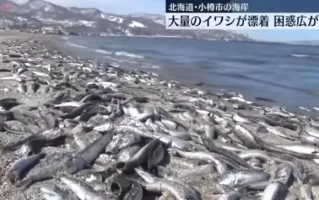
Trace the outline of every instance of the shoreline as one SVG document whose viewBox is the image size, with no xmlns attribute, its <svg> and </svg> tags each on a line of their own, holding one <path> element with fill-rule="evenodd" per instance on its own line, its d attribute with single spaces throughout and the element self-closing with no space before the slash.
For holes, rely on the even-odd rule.
<svg viewBox="0 0 319 200">
<path fill-rule="evenodd" d="M 230 87 L 224 87 L 217 84 L 208 84 L 204 83 L 197 79 L 197 80 L 190 77 L 191 73 L 188 73 L 187 76 L 177 76 L 179 72 L 183 70 L 182 68 L 173 67 L 173 68 L 162 67 L 159 69 L 154 69 L 148 68 L 140 69 L 147 72 L 152 72 L 158 74 L 160 79 L 168 81 L 170 80 L 177 81 L 187 87 L 192 88 L 197 88 L 214 93 L 233 92 L 244 95 L 247 100 L 252 101 L 264 106 L 279 106 L 291 112 L 301 115 L 309 116 L 314 117 L 319 117 L 319 110 L 315 109 L 315 107 L 309 107 L 301 105 L 289 106 L 286 105 L 282 102 L 278 102 L 274 101 L 271 97 L 257 96 L 253 95 L 248 91 L 244 89 Z M 73 56 L 78 56 L 77 50 L 71 50 L 75 47 L 71 47 L 66 44 L 65 46 L 61 45 L 55 45 L 51 43 L 49 46 L 53 46 L 52 49 L 56 49 L 64 53 L 70 54 Z M 68 40 L 62 39 L 64 38 L 59 36 L 55 36 L 51 38 L 53 38 L 61 44 Z M 133 69 L 130 67 L 122 66 L 120 67 L 128 70 Z M 196 69 L 187 69 L 188 70 L 192 70 L 192 72 L 196 73 Z M 88 51 L 94 51 L 94 49 L 88 49 Z M 88 35 L 84 37 L 89 37 Z M 88 59 L 93 59 L 92 57 Z"/>
<path fill-rule="evenodd" d="M 170 80 L 162 80 L 164 78 L 142 70 L 132 70 L 111 67 L 107 65 L 98 66 L 92 61 L 78 59 L 60 52 L 54 37 L 38 37 L 34 35 L 10 34 L 2 37 L 0 32 L 2 63 L 0 77 L 0 93 L 2 100 L 6 98 L 16 98 L 21 104 L 1 112 L 1 116 L 13 112 L 13 117 L 0 118 L 6 126 L 1 125 L 0 143 L 1 149 L 13 143 L 22 141 L 31 136 L 40 135 L 47 137 L 71 137 L 70 141 L 65 139 L 60 145 L 46 145 L 39 150 L 46 155 L 27 175 L 36 174 L 48 167 L 54 168 L 60 162 L 53 159 L 57 155 L 67 155 L 65 159 L 78 158 L 76 153 L 82 152 L 95 141 L 105 141 L 105 135 L 115 132 L 119 135 L 139 135 L 139 141 L 133 144 L 140 149 L 146 144 L 150 144 L 149 140 L 159 142 L 157 148 L 152 150 L 152 155 L 142 154 L 149 157 L 147 162 L 155 167 L 159 165 L 168 169 L 178 178 L 207 163 L 208 159 L 212 159 L 208 164 L 214 170 L 182 181 L 189 187 L 201 193 L 201 197 L 194 200 L 217 200 L 221 196 L 212 192 L 217 176 L 222 179 L 223 173 L 230 172 L 232 168 L 243 170 L 241 165 L 231 158 L 224 159 L 223 151 L 229 151 L 238 156 L 253 149 L 270 154 L 267 161 L 257 158 L 251 158 L 241 161 L 252 167 L 248 170 L 260 170 L 267 174 L 268 179 L 262 176 L 263 181 L 273 180 L 279 165 L 273 161 L 283 160 L 294 170 L 300 170 L 298 164 L 305 168 L 301 175 L 306 177 L 319 172 L 317 161 L 319 148 L 314 145 L 307 144 L 317 150 L 315 154 L 298 152 L 281 148 L 271 151 L 260 144 L 278 147 L 284 144 L 305 146 L 305 143 L 300 143 L 301 134 L 319 133 L 319 121 L 308 117 L 300 116 L 277 107 L 267 107 L 247 100 L 240 95 L 229 92 L 216 94 L 197 87 L 193 87 Z M 14 161 L 29 156 L 30 151 L 26 154 L 21 146 L 18 150 L 0 153 L 1 164 L 0 169 L 0 199 L 21 199 L 22 193 L 18 192 L 15 184 L 11 184 L 6 177 Z M 47 193 L 39 189 L 47 185 L 64 188 L 68 181 L 59 181 L 56 173 L 49 170 L 47 180 L 33 183 L 24 193 L 27 199 L 34 200 Z M 88 152 L 93 158 L 80 158 L 90 160 L 86 167 L 95 170 L 101 169 L 105 170 L 114 169 L 113 163 L 118 161 L 114 153 L 115 158 L 104 152 L 108 144 L 101 143 L 102 149 L 96 153 Z M 102 181 L 97 177 L 93 182 L 88 181 L 88 175 L 95 177 L 94 173 L 86 172 L 83 165 L 77 172 L 84 172 L 83 177 L 75 173 L 71 173 L 64 167 L 58 170 L 71 177 L 80 179 L 87 184 L 94 185 L 95 180 L 103 185 L 114 179 L 110 177 Z M 182 158 L 184 154 L 167 150 L 176 149 L 187 152 L 211 152 L 210 157 Z M 204 136 L 221 144 L 219 151 L 215 152 L 207 147 L 203 141 Z M 289 189 L 290 194 L 299 196 L 300 183 L 295 181 Z M 164 158 L 164 150 L 168 152 L 169 164 L 160 164 Z M 314 188 L 313 193 L 315 199 L 319 197 L 319 191 Z M 70 189 L 66 192 L 73 197 L 77 194 Z M 70 102 L 65 110 L 61 105 Z M 310 184 L 305 177 L 302 184 Z M 4 103 L 0 99 L 0 106 L 4 109 Z M 257 161 L 254 165 L 248 161 Z M 81 107 L 80 111 L 72 112 Z M 94 195 L 100 196 L 95 190 Z M 31 144 L 26 143 L 30 149 Z M 128 127 L 132 129 L 123 130 Z"/>
</svg>

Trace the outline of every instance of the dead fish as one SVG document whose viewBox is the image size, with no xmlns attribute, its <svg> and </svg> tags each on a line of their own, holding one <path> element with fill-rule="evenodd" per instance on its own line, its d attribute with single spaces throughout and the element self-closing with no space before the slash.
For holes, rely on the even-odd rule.
<svg viewBox="0 0 319 200">
<path fill-rule="evenodd" d="M 311 145 L 294 144 L 286 144 L 288 145 L 283 144 L 279 144 L 275 146 L 277 146 L 284 149 L 298 153 L 302 154 L 313 155 L 319 155 L 319 147 Z"/>
<path fill-rule="evenodd" d="M 65 184 L 80 200 L 99 200 L 112 199 L 116 199 L 116 198 L 109 195 L 97 192 L 88 186 L 83 184 L 83 182 L 81 182 L 73 178 L 72 178 L 64 176 L 60 177 L 61 182 Z"/>
<path fill-rule="evenodd" d="M 125 105 L 133 101 L 140 103 L 147 103 L 149 99 L 150 98 L 144 97 L 132 97 L 130 98 L 129 98 L 122 102 L 122 105 Z"/>
<path fill-rule="evenodd" d="M 123 198 L 123 200 L 142 200 L 143 198 L 143 190 L 142 186 L 138 183 L 134 181 L 132 181 L 130 189 L 127 192 Z"/>
<path fill-rule="evenodd" d="M 275 173 L 275 180 L 278 181 L 279 181 L 284 184 L 287 185 L 289 180 L 291 177 L 293 172 L 292 172 L 293 170 L 291 166 L 285 163 L 280 163 L 282 164 L 279 164 Z"/>
<path fill-rule="evenodd" d="M 189 133 L 181 131 L 175 131 L 169 130 L 165 128 L 161 128 L 163 131 L 172 136 L 176 138 L 178 138 L 184 140 L 188 140 L 192 137 L 191 136 Z"/>
<path fill-rule="evenodd" d="M 252 133 L 251 133 L 245 128 L 241 125 L 237 125 L 239 124 L 235 125 L 234 126 L 234 133 L 237 138 L 247 147 L 249 148 L 258 149 L 258 145 L 257 145 L 254 137 Z"/>
<path fill-rule="evenodd" d="M 140 168 L 135 168 L 136 173 L 143 178 L 143 180 L 147 183 L 143 184 L 143 186 L 147 191 L 156 192 L 161 192 L 163 193 L 168 192 L 173 195 L 176 199 L 177 200 L 201 200 L 201 196 L 199 192 L 190 185 L 175 180 L 161 179 L 156 177 Z"/>
<path fill-rule="evenodd" d="M 80 115 L 81 115 L 82 112 L 87 108 L 92 105 L 94 104 L 92 103 L 86 103 L 82 105 L 83 106 L 78 107 L 69 113 L 61 116 L 59 116 L 63 119 L 70 118 L 74 118 Z"/>
<path fill-rule="evenodd" d="M 266 172 L 259 170 L 236 170 L 232 171 L 228 171 L 221 175 L 219 179 L 219 184 L 228 186 L 232 187 L 245 186 L 251 184 L 269 180 L 270 176 L 270 174 Z"/>
<path fill-rule="evenodd" d="M 114 138 L 112 142 L 107 146 L 106 151 L 107 153 L 116 154 L 122 149 L 136 144 L 139 142 L 140 142 L 141 139 L 139 135 L 132 133 L 130 134 L 118 134 L 116 138 Z"/>
<path fill-rule="evenodd" d="M 164 157 L 164 148 L 162 143 L 159 143 L 159 144 L 155 149 L 151 156 L 148 159 L 147 163 L 147 167 L 148 171 L 150 171 L 161 162 Z"/>
<path fill-rule="evenodd" d="M 20 93 L 25 93 L 27 90 L 27 84 L 26 86 L 25 82 L 22 82 L 18 84 L 17 91 Z"/>
<path fill-rule="evenodd" d="M 242 196 L 239 192 L 233 191 L 231 192 L 226 193 L 228 194 L 222 194 L 220 198 L 217 200 L 239 200 Z"/>
<path fill-rule="evenodd" d="M 118 144 L 120 140 L 123 136 L 123 134 L 117 134 L 115 135 L 114 135 L 112 140 L 107 146 L 105 152 L 108 154 L 115 154 L 119 151 L 118 146 Z"/>
<path fill-rule="evenodd" d="M 301 132 L 299 138 L 300 136 L 300 141 L 305 144 L 307 144 L 319 146 L 319 138 L 308 134 L 309 133 Z"/>
<path fill-rule="evenodd" d="M 253 168 L 248 164 L 241 158 L 236 154 L 232 152 L 225 149 L 223 149 L 223 145 L 221 143 L 217 143 L 213 140 L 204 136 L 202 136 L 201 139 L 203 143 L 203 144 L 209 151 L 218 153 L 219 154 L 223 155 L 223 156 L 228 158 L 239 165 L 249 169 L 249 168 Z"/>
<path fill-rule="evenodd" d="M 121 149 L 134 145 L 140 142 L 141 141 L 141 137 L 138 135 L 134 133 L 129 133 L 131 134 L 126 134 L 122 137 L 121 138 L 118 144 L 118 148 Z"/>
<path fill-rule="evenodd" d="M 250 159 L 252 160 L 248 160 L 247 163 L 251 166 L 258 169 L 262 169 L 262 162 L 258 159 Z"/>
<path fill-rule="evenodd" d="M 33 81 L 31 84 L 31 90 L 34 94 L 35 93 L 39 90 L 40 86 L 39 82 L 37 81 Z"/>
<path fill-rule="evenodd" d="M 262 126 L 270 133 L 283 138 L 291 140 L 295 140 L 296 139 L 292 137 L 285 134 L 280 131 L 275 127 L 270 126 L 267 124 L 263 122 L 259 122 L 260 125 Z"/>
<path fill-rule="evenodd" d="M 93 94 L 88 94 L 90 95 L 87 95 L 80 100 L 80 102 L 85 103 L 89 101 L 96 100 L 102 100 L 101 96 Z"/>
<path fill-rule="evenodd" d="M 37 154 L 26 157 L 24 157 L 15 162 L 9 170 L 7 177 L 11 182 L 12 183 L 14 183 L 22 179 L 23 177 L 27 172 L 30 169 L 41 159 L 45 157 L 45 154 L 43 153 L 39 153 L 41 154 Z"/>
<path fill-rule="evenodd" d="M 239 114 L 235 113 L 234 113 L 231 118 L 232 118 L 232 120 L 236 121 L 234 122 L 243 123 L 248 123 L 251 121 L 247 119 L 240 116 Z"/>
<path fill-rule="evenodd" d="M 112 121 L 108 121 L 98 126 L 96 126 L 92 129 L 95 131 L 103 133 L 104 132 L 110 131 L 112 130 L 114 126 Z"/>
<path fill-rule="evenodd" d="M 118 162 L 116 166 L 117 169 L 124 171 L 128 171 L 133 169 L 141 165 L 142 164 L 146 164 L 151 157 L 152 155 L 153 157 L 155 150 L 159 147 L 157 146 L 161 145 L 159 140 L 155 139 L 156 140 L 153 140 L 139 150 L 129 161 L 125 162 Z M 159 160 L 159 158 L 154 159 L 157 160 Z M 161 156 L 163 155 L 158 155 Z M 154 164 L 156 163 L 151 163 Z"/>
<path fill-rule="evenodd" d="M 223 162 L 222 161 L 221 157 L 220 157 L 216 154 L 215 154 L 208 152 L 187 152 L 176 149 L 170 149 L 171 154 L 179 155 L 185 158 L 195 159 L 202 160 L 208 162 L 213 163 L 217 170 L 219 174 L 222 174 L 226 172 L 228 168 L 227 167 L 225 163 Z"/>
<path fill-rule="evenodd" d="M 50 77 L 50 75 L 46 73 L 36 71 L 32 71 L 33 74 L 37 76 L 44 77 Z"/>
<path fill-rule="evenodd" d="M 303 129 L 305 132 L 314 137 L 315 137 L 319 138 L 319 130 L 313 127 L 307 126 L 306 125 Z"/>
<path fill-rule="evenodd" d="M 113 132 L 106 132 L 102 138 L 97 139 L 84 149 L 79 152 L 68 161 L 61 170 L 62 171 L 67 172 L 71 174 L 73 174 L 91 165 L 92 163 L 99 155 L 105 148 L 108 145 L 112 138 L 113 134 Z"/>
<path fill-rule="evenodd" d="M 284 184 L 280 182 L 274 181 L 276 182 L 271 182 L 266 188 L 263 193 L 262 200 L 278 200 L 285 199 L 286 195 L 287 197 L 288 190 L 287 186 Z"/>
<path fill-rule="evenodd" d="M 58 125 L 58 121 L 53 115 L 51 112 L 45 109 L 46 110 L 43 109 L 39 110 L 40 117 L 41 116 L 44 120 L 45 122 L 47 127 L 50 129 L 54 128 Z"/>
<path fill-rule="evenodd" d="M 131 184 L 131 181 L 126 178 L 123 174 L 118 174 L 114 176 L 113 176 L 109 184 L 109 191 L 111 191 L 114 196 L 116 196 L 123 197 L 130 188 Z"/>
<path fill-rule="evenodd" d="M 4 108 L 5 110 L 9 110 L 14 107 L 20 105 L 19 101 L 15 98 L 4 98 L 0 99 L 0 107 Z"/>
<path fill-rule="evenodd" d="M 55 108 L 68 107 L 76 107 L 76 108 L 84 105 L 84 103 L 75 101 L 70 101 L 72 102 L 62 102 L 64 103 L 54 105 Z"/>
<path fill-rule="evenodd" d="M 117 155 L 117 162 L 126 162 L 132 158 L 132 157 L 142 148 L 137 145 L 133 145 L 135 146 L 128 147 L 121 149 L 119 153 Z"/>
<path fill-rule="evenodd" d="M 42 186 L 40 189 L 41 193 L 42 193 L 45 200 L 66 200 L 67 198 L 67 196 L 63 190 L 56 185 L 54 184 L 49 184 L 51 185 Z"/>
<path fill-rule="evenodd" d="M 212 138 L 216 138 L 215 137 L 216 130 L 215 132 L 215 126 L 211 125 L 205 125 L 204 128 L 206 137 L 214 139 Z"/>
</svg>

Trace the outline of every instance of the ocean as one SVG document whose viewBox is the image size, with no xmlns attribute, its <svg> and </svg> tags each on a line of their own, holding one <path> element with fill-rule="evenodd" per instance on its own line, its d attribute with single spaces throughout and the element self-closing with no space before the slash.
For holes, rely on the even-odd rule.
<svg viewBox="0 0 319 200">
<path fill-rule="evenodd" d="M 271 43 L 210 41 L 190 39 L 174 38 L 120 37 L 113 36 L 107 37 L 63 37 L 63 52 L 83 58 L 98 59 L 99 61 L 108 62 L 124 68 L 136 68 L 155 72 L 167 78 L 189 84 L 204 83 L 203 87 L 218 90 L 233 92 L 239 92 L 252 101 L 257 97 L 267 98 L 273 100 L 275 105 L 282 106 L 294 111 L 319 114 L 319 47 Z"/>
</svg>

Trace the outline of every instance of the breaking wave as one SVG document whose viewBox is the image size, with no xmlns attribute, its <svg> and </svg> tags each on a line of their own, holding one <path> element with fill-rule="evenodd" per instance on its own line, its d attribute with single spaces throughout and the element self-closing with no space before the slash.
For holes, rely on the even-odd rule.
<svg viewBox="0 0 319 200">
<path fill-rule="evenodd" d="M 294 57 L 305 58 L 303 57 L 308 57 L 311 55 L 301 54 L 292 54 L 290 56 Z"/>
<path fill-rule="evenodd" d="M 128 57 L 133 58 L 143 59 L 144 57 L 140 55 L 135 54 L 126 52 L 125 51 L 121 51 L 119 52 L 115 52 L 115 55 L 120 56 Z"/>
<path fill-rule="evenodd" d="M 98 53 L 111 55 L 112 53 L 112 52 L 100 49 L 95 49 L 94 51 Z"/>
<path fill-rule="evenodd" d="M 86 49 L 87 47 L 80 45 L 69 42 L 68 41 L 68 45 L 71 46 L 79 48 Z"/>
</svg>

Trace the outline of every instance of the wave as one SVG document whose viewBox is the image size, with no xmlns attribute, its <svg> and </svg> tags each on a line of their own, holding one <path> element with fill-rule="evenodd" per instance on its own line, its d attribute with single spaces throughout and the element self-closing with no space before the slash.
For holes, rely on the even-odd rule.
<svg viewBox="0 0 319 200">
<path fill-rule="evenodd" d="M 98 49 L 93 50 L 98 53 L 106 54 L 110 55 L 113 53 L 111 52 L 106 50 Z"/>
<path fill-rule="evenodd" d="M 119 52 L 115 52 L 115 55 L 120 56 L 128 57 L 133 58 L 143 59 L 144 57 L 140 55 L 135 54 L 126 52 L 125 51 L 121 51 Z"/>
<path fill-rule="evenodd" d="M 143 64 L 139 66 L 140 68 L 149 69 L 154 69 L 158 70 L 162 67 L 161 66 L 152 64 Z"/>
<path fill-rule="evenodd" d="M 308 57 L 311 55 L 303 54 L 290 54 L 290 56 L 295 57 L 301 58 Z"/>
<path fill-rule="evenodd" d="M 68 45 L 71 46 L 79 48 L 86 49 L 87 47 L 80 45 L 69 42 L 68 41 Z"/>
</svg>

